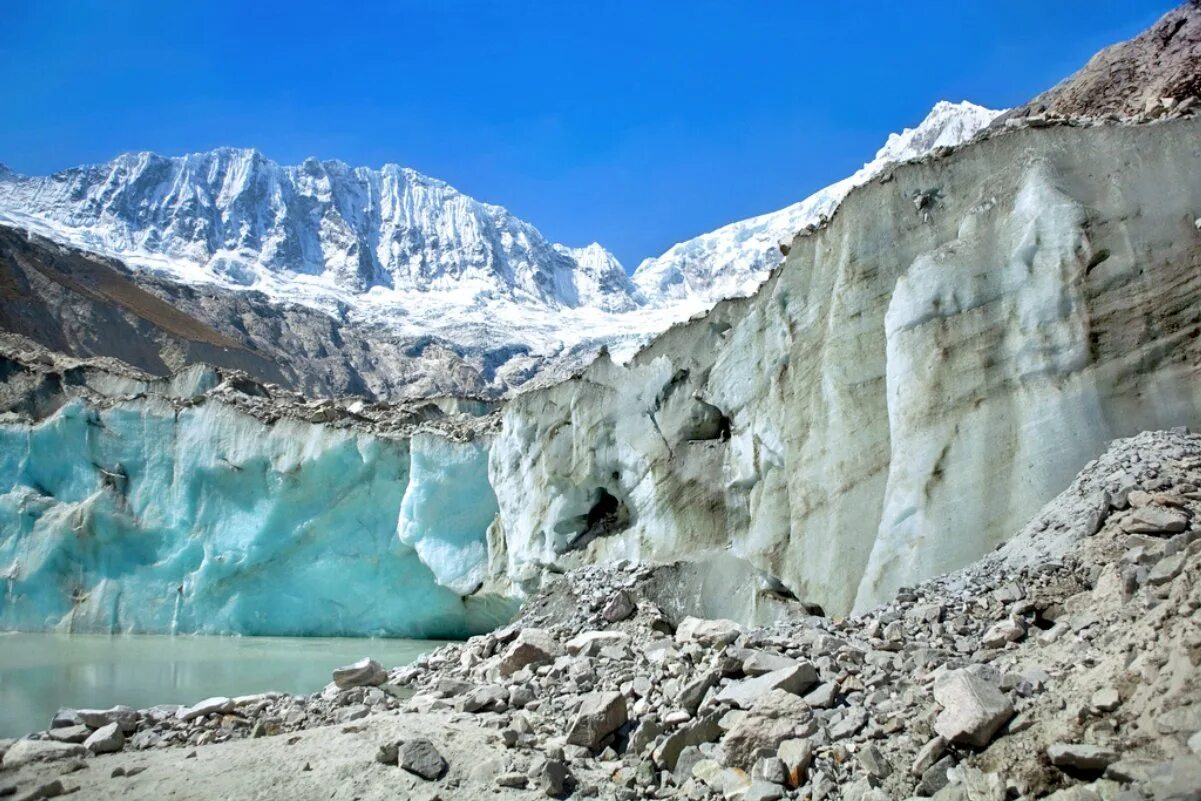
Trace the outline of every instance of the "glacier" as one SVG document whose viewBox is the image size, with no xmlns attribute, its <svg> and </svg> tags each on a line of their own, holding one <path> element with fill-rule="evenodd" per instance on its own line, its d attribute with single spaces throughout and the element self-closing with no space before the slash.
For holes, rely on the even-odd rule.
<svg viewBox="0 0 1201 801">
<path fill-rule="evenodd" d="M 267 635 L 460 637 L 492 628 L 512 613 L 510 602 L 473 593 L 486 564 L 485 536 L 497 505 L 487 482 L 485 441 L 455 441 L 433 432 L 419 433 L 414 440 L 288 419 L 266 422 L 235 407 L 198 396 L 182 404 L 164 395 L 133 395 L 109 404 L 74 397 L 44 419 L 0 423 L 0 629 L 82 632 L 227 633 Z"/>
</svg>

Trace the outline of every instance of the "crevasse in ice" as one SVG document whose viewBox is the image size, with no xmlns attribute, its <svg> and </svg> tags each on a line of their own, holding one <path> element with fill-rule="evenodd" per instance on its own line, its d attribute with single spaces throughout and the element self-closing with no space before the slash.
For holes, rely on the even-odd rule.
<svg viewBox="0 0 1201 801">
<path fill-rule="evenodd" d="M 0 425 L 0 629 L 289 635 L 460 636 L 487 628 L 509 611 L 505 603 L 463 598 L 482 578 L 486 562 L 485 533 L 497 506 L 486 476 L 486 445 L 420 434 L 417 442 L 287 420 L 269 424 L 217 402 L 179 409 L 161 399 L 143 398 L 100 409 L 76 400 L 39 423 Z"/>
</svg>

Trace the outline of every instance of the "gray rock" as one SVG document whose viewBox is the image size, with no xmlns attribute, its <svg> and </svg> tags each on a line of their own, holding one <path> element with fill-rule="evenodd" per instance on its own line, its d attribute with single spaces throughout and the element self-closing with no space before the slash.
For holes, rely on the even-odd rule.
<svg viewBox="0 0 1201 801">
<path fill-rule="evenodd" d="M 1115 688 L 1109 687 L 1105 687 L 1094 692 L 1090 700 L 1092 707 L 1098 711 L 1109 712 L 1117 708 L 1121 702 L 1119 693 Z"/>
<path fill-rule="evenodd" d="M 82 745 L 44 740 L 19 739 L 8 748 L 4 754 L 3 767 L 9 769 L 33 762 L 39 762 L 86 756 L 89 751 Z"/>
<path fill-rule="evenodd" d="M 1144 533 L 1151 534 L 1174 533 L 1186 530 L 1188 526 L 1188 516 L 1179 510 L 1156 505 L 1150 505 L 1135 510 L 1121 523 L 1122 530 L 1132 533 Z"/>
<path fill-rule="evenodd" d="M 760 779 L 754 779 L 741 797 L 743 801 L 778 801 L 783 798 L 785 794 L 785 790 L 781 785 L 773 783 Z"/>
<path fill-rule="evenodd" d="M 629 618 L 636 611 L 636 606 L 629 594 L 624 591 L 618 591 L 609 600 L 602 612 L 602 617 L 606 622 L 615 623 Z"/>
<path fill-rule="evenodd" d="M 18 799 L 18 801 L 39 801 L 43 799 L 55 798 L 63 795 L 67 792 L 61 781 L 57 779 L 38 786 Z"/>
<path fill-rule="evenodd" d="M 506 678 L 527 666 L 536 667 L 553 662 L 558 656 L 564 655 L 565 650 L 549 632 L 543 629 L 527 628 L 521 630 L 513 642 L 509 644 L 499 661 L 498 668 L 500 676 Z"/>
<path fill-rule="evenodd" d="M 869 744 L 860 750 L 857 755 L 860 763 L 871 777 L 875 779 L 884 779 L 891 774 L 892 768 L 879 749 L 874 745 Z"/>
<path fill-rule="evenodd" d="M 408 772 L 427 780 L 433 780 L 442 776 L 448 768 L 445 760 L 429 739 L 420 738 L 403 742 L 398 749 L 398 763 L 400 767 Z"/>
<path fill-rule="evenodd" d="M 945 752 L 947 743 L 944 737 L 936 736 L 925 744 L 919 751 L 914 760 L 911 767 L 911 774 L 916 777 L 921 777 Z"/>
<path fill-rule="evenodd" d="M 572 776 L 567 766 L 561 759 L 548 759 L 543 765 L 539 775 L 539 788 L 547 797 L 558 798 L 564 797 L 569 793 Z"/>
<path fill-rule="evenodd" d="M 689 746 L 695 746 L 716 741 L 724 732 L 719 724 L 720 714 L 710 714 L 682 726 L 659 743 L 651 754 L 654 762 L 663 769 L 673 770 L 683 749 Z"/>
<path fill-rule="evenodd" d="M 381 764 L 392 766 L 398 765 L 399 757 L 399 743 L 388 743 L 380 745 L 375 756 L 375 761 Z"/>
<path fill-rule="evenodd" d="M 1089 773 L 1101 774 L 1109 764 L 1117 761 L 1119 756 L 1116 752 L 1110 749 L 1094 745 L 1065 743 L 1054 743 L 1047 747 L 1047 754 L 1052 764 L 1058 767 Z"/>
<path fill-rule="evenodd" d="M 761 779 L 772 784 L 781 785 L 785 784 L 787 780 L 787 771 L 784 761 L 778 757 L 767 757 L 757 761 L 752 772 L 753 778 Z"/>
<path fill-rule="evenodd" d="M 370 658 L 363 658 L 355 663 L 335 669 L 332 675 L 334 684 L 340 689 L 347 689 L 364 686 L 379 686 L 387 681 L 387 672 L 379 662 Z"/>
<path fill-rule="evenodd" d="M 212 697 L 203 700 L 190 707 L 181 708 L 176 714 L 177 719 L 184 721 L 189 721 L 212 714 L 230 712 L 233 708 L 233 703 L 231 699 L 226 697 Z"/>
<path fill-rule="evenodd" d="M 567 732 L 566 743 L 592 749 L 597 748 L 604 739 L 627 722 L 626 700 L 619 692 L 593 692 L 584 697 L 578 711 Z"/>
<path fill-rule="evenodd" d="M 922 775 L 916 790 L 917 794 L 923 796 L 933 796 L 949 784 L 948 770 L 956 765 L 953 757 L 948 755 L 941 758 L 928 768 Z"/>
<path fill-rule="evenodd" d="M 723 619 L 703 619 L 689 616 L 683 619 L 677 627 L 675 635 L 676 640 L 680 642 L 697 642 L 703 645 L 714 646 L 726 645 L 734 641 L 744 630 L 742 626 L 734 621 Z"/>
<path fill-rule="evenodd" d="M 95 754 L 115 753 L 123 749 L 125 742 L 125 738 L 119 724 L 115 722 L 99 728 L 85 740 L 84 747 Z"/>
<path fill-rule="evenodd" d="M 818 683 L 818 672 L 811 663 L 801 661 L 792 666 L 756 677 L 732 683 L 719 693 L 716 700 L 727 702 L 744 709 L 748 708 L 759 698 L 774 689 L 781 689 L 794 694 L 800 695 Z"/>
<path fill-rule="evenodd" d="M 1152 568 L 1147 575 L 1147 583 L 1154 585 L 1166 584 L 1180 574 L 1184 566 L 1186 554 L 1182 552 L 1159 560 Z"/>
<path fill-rule="evenodd" d="M 630 636 L 624 632 L 610 631 L 587 631 L 576 636 L 567 642 L 566 646 L 567 652 L 571 655 L 596 656 L 603 648 L 613 646 L 627 646 L 630 642 Z"/>
<path fill-rule="evenodd" d="M 76 725 L 50 729 L 47 734 L 50 739 L 60 742 L 73 743 L 81 743 L 88 738 L 91 733 L 91 729 L 83 725 Z"/>
<path fill-rule="evenodd" d="M 778 745 L 777 756 L 785 765 L 787 776 L 787 782 L 790 786 L 797 787 L 804 783 L 813 760 L 814 748 L 811 740 L 798 738 L 785 740 Z"/>
<path fill-rule="evenodd" d="M 829 708 L 833 706 L 837 696 L 838 686 L 835 682 L 826 682 L 821 684 L 803 696 L 803 700 L 812 707 L 817 708 Z"/>
<path fill-rule="evenodd" d="M 677 700 L 680 707 L 695 715 L 706 694 L 720 680 L 720 675 L 714 671 L 701 676 L 684 686 L 680 692 Z"/>
<path fill-rule="evenodd" d="M 693 767 L 707 757 L 698 745 L 689 745 L 681 750 L 673 770 L 677 785 L 681 785 L 692 776 Z"/>
<path fill-rule="evenodd" d="M 742 668 L 747 676 L 758 676 L 778 670 L 786 669 L 797 665 L 796 660 L 769 651 L 752 651 L 743 659 Z"/>
<path fill-rule="evenodd" d="M 507 706 L 509 691 L 502 685 L 485 685 L 474 688 L 459 698 L 457 706 L 461 711 L 472 713 L 479 712 L 498 711 Z"/>
<path fill-rule="evenodd" d="M 112 723 L 118 723 L 124 733 L 130 733 L 136 730 L 141 716 L 139 712 L 131 707 L 123 705 L 118 705 L 105 710 L 93 709 L 79 709 L 76 713 L 81 723 L 92 729 L 97 729 Z"/>
<path fill-rule="evenodd" d="M 935 731 L 949 742 L 982 747 L 988 744 L 996 733 L 1013 715 L 1012 705 L 995 685 L 965 670 L 955 670 L 939 676 L 934 683 L 934 697 L 943 708 L 934 723 Z"/>
</svg>

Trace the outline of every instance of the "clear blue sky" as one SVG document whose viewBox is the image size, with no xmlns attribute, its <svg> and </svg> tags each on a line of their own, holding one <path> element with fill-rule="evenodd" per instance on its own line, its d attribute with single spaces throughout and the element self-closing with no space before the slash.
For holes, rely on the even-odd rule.
<svg viewBox="0 0 1201 801">
<path fill-rule="evenodd" d="M 372 166 L 394 161 L 446 180 L 475 197 L 507 206 L 554 240 L 578 246 L 598 239 L 632 269 L 640 259 L 723 223 L 782 207 L 851 172 L 871 156 L 889 132 L 916 123 L 938 99 L 968 100 L 996 107 L 1018 104 L 1080 66 L 1097 48 L 1136 34 L 1175 4 L 1140 0 L 914 0 L 910 2 L 580 1 L 431 0 L 387 3 L 136 0 L 5 0 L 0 28 L 0 160 L 19 172 L 41 174 L 137 149 L 176 154 L 227 145 L 256 147 L 278 162 L 295 163 L 310 155 Z"/>
</svg>

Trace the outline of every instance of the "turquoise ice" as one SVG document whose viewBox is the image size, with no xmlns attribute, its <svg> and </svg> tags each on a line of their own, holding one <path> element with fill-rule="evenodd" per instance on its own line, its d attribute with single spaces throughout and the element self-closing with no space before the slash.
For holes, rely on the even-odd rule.
<svg viewBox="0 0 1201 801">
<path fill-rule="evenodd" d="M 486 572 L 485 531 L 496 515 L 496 500 L 486 479 L 486 443 L 453 442 L 431 432 L 410 440 L 289 420 L 267 424 L 231 406 L 213 402 L 179 408 L 166 400 L 149 397 L 99 409 L 76 400 L 40 423 L 0 425 L 0 628 L 101 632 L 232 633 L 271 635 L 457 637 L 489 628 L 512 611 L 507 602 L 469 597 Z"/>
</svg>

